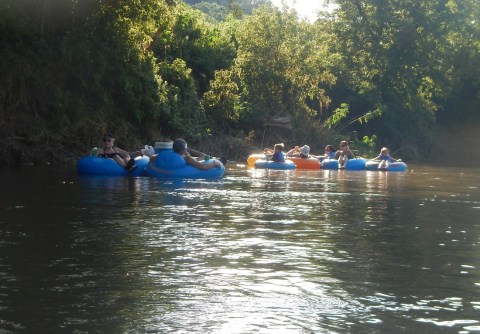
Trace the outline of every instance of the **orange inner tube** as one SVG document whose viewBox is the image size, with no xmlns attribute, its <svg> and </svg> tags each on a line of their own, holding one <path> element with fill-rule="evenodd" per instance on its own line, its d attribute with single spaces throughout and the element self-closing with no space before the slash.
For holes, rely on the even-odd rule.
<svg viewBox="0 0 480 334">
<path fill-rule="evenodd" d="M 308 158 L 292 157 L 287 158 L 292 161 L 296 164 L 298 170 L 299 169 L 308 169 L 319 170 L 321 165 L 319 160 L 316 158 Z"/>
<path fill-rule="evenodd" d="M 247 158 L 247 162 L 250 167 L 254 167 L 255 161 L 259 159 L 265 159 L 265 154 L 261 153 L 262 154 L 252 154 Z"/>
</svg>

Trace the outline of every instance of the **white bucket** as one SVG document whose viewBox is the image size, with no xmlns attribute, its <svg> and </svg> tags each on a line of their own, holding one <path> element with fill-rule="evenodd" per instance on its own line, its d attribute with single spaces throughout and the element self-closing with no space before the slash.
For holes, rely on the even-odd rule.
<svg viewBox="0 0 480 334">
<path fill-rule="evenodd" d="M 169 151 L 173 150 L 173 142 L 171 141 L 169 142 L 155 142 L 154 147 L 155 152 L 158 153 L 162 151 Z"/>
</svg>

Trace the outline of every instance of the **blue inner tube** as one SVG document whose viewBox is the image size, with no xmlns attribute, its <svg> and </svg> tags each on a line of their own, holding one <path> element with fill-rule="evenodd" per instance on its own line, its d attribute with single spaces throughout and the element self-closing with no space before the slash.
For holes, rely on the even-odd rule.
<svg viewBox="0 0 480 334">
<path fill-rule="evenodd" d="M 365 167 L 366 159 L 362 158 L 356 158 L 352 159 L 349 159 L 345 167 L 346 170 L 365 170 Z"/>
<path fill-rule="evenodd" d="M 77 162 L 77 168 L 78 174 L 83 175 L 111 176 L 125 176 L 129 175 L 133 176 L 145 176 L 145 167 L 149 161 L 149 157 L 141 157 L 135 158 L 135 165 L 139 167 L 131 173 L 128 174 L 126 170 L 115 161 L 112 159 L 89 156 L 85 156 Z"/>
<path fill-rule="evenodd" d="M 407 169 L 407 165 L 403 162 L 393 162 L 392 164 L 391 162 L 387 168 L 387 171 L 406 171 Z M 370 160 L 366 162 L 365 167 L 366 170 L 377 171 L 378 169 L 379 162 L 377 161 Z"/>
<path fill-rule="evenodd" d="M 290 160 L 285 160 L 285 163 L 262 160 L 256 160 L 254 164 L 255 168 L 262 169 L 266 169 L 287 170 L 292 170 L 296 168 L 296 167 L 295 163 Z"/>
<path fill-rule="evenodd" d="M 147 175 L 160 178 L 206 178 L 204 179 L 218 178 L 222 177 L 225 171 L 225 167 L 221 163 L 221 168 L 212 168 L 208 170 L 201 170 L 193 166 L 187 164 L 184 158 L 180 155 L 172 151 L 167 150 L 165 151 L 161 151 L 154 162 L 148 163 L 145 169 Z M 208 164 L 217 159 L 212 159 L 204 163 Z"/>
<path fill-rule="evenodd" d="M 354 159 L 349 159 L 345 167 L 346 170 L 365 170 L 365 167 L 366 159 L 362 158 L 352 158 Z M 321 164 L 323 170 L 324 169 L 338 169 L 338 160 L 334 159 L 324 159 Z"/>
<path fill-rule="evenodd" d="M 338 160 L 334 159 L 323 159 L 321 163 L 321 168 L 324 169 L 338 169 Z"/>
<path fill-rule="evenodd" d="M 378 168 L 379 162 L 377 161 L 372 160 L 368 160 L 365 165 L 365 169 L 371 171 L 376 171 Z"/>
</svg>

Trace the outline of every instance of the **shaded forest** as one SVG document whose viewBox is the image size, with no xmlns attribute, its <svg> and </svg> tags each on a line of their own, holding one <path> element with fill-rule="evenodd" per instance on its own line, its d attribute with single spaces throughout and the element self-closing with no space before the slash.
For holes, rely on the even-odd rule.
<svg viewBox="0 0 480 334">
<path fill-rule="evenodd" d="M 121 147 L 132 150 L 155 141 L 182 136 L 194 145 L 213 154 L 243 159 L 254 150 L 281 141 L 288 146 L 310 144 L 314 153 L 320 153 L 323 146 L 347 138 L 361 155 L 374 155 L 381 146 L 389 146 L 394 156 L 414 161 L 456 159 L 480 161 L 480 153 L 474 147 L 480 143 L 474 133 L 480 129 L 480 4 L 473 0 L 405 0 L 385 3 L 369 0 L 328 1 L 336 9 L 319 13 L 316 22 L 305 21 L 289 8 L 276 8 L 267 0 L 183 1 L 165 0 L 0 0 L 0 159 L 3 164 L 34 163 L 60 163 L 74 160 L 97 144 L 105 132 L 114 132 Z"/>
</svg>

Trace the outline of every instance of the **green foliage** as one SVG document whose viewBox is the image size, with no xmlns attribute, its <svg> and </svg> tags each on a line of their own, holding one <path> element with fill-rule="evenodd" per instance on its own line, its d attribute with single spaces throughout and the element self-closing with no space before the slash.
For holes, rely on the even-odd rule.
<svg viewBox="0 0 480 334">
<path fill-rule="evenodd" d="M 439 154 L 435 126 L 479 120 L 478 106 L 480 102 L 480 3 L 474 0 L 407 0 L 388 2 L 373 0 L 331 0 L 338 6 L 335 11 L 321 15 L 313 25 L 301 19 L 289 8 L 277 9 L 267 0 L 189 1 L 208 15 L 181 2 L 158 0 L 79 1 L 71 0 L 2 0 L 0 4 L 0 130 L 3 138 L 0 144 L 0 155 L 3 160 L 22 160 L 29 154 L 32 161 L 62 160 L 93 144 L 106 131 L 113 131 L 127 144 L 135 145 L 140 137 L 143 141 L 180 135 L 195 141 L 220 132 L 235 133 L 252 143 L 255 133 L 296 142 L 331 140 L 344 137 L 352 140 L 360 150 L 370 151 L 377 143 L 399 149 L 424 154 Z M 28 147 L 35 147 L 40 153 L 37 157 Z"/>
<path fill-rule="evenodd" d="M 471 2 L 461 4 L 456 1 L 444 1 L 432 0 L 419 2 L 413 0 L 397 2 L 380 3 L 374 0 L 342 1 L 335 1 L 339 8 L 335 15 L 335 22 L 330 27 L 338 39 L 334 49 L 344 56 L 335 73 L 343 77 L 342 83 L 351 94 L 348 98 L 353 115 L 363 115 L 365 110 L 377 110 L 373 113 L 382 119 L 376 122 L 370 122 L 368 129 L 377 133 L 381 141 L 400 146 L 404 143 L 421 143 L 428 151 L 432 144 L 429 135 L 436 122 L 436 114 L 442 100 L 449 99 L 459 80 L 456 74 L 456 66 L 452 61 L 458 51 L 457 47 L 467 41 L 457 32 L 476 20 L 473 15 L 467 15 L 469 9 L 478 14 L 478 3 Z M 476 29 L 469 29 L 469 37 L 478 40 L 478 25 Z"/>
<path fill-rule="evenodd" d="M 345 103 L 342 103 L 339 108 L 335 109 L 332 114 L 324 123 L 328 128 L 331 128 L 339 124 L 340 124 L 340 122 L 346 118 L 349 112 L 349 105 Z"/>
<path fill-rule="evenodd" d="M 235 32 L 235 40 L 238 46 L 237 58 L 228 75 L 218 76 L 211 86 L 216 88 L 206 94 L 210 101 L 205 100 L 211 109 L 213 101 L 229 102 L 217 106 L 216 114 L 222 114 L 225 119 L 231 119 L 232 114 L 239 119 L 239 126 L 245 130 L 262 129 L 265 125 L 289 127 L 288 123 L 295 120 L 313 119 L 329 101 L 322 86 L 333 84 L 334 78 L 328 71 L 328 64 L 330 57 L 325 48 L 313 42 L 319 32 L 312 31 L 308 25 L 300 22 L 294 12 L 283 11 L 270 7 L 263 7 L 253 12 L 252 16 L 244 19 L 242 24 Z"/>
<path fill-rule="evenodd" d="M 203 1 L 199 3 L 192 5 L 192 9 L 193 8 L 197 9 L 205 13 L 208 17 L 212 18 L 213 22 L 225 21 L 229 13 L 228 8 L 217 3 L 212 3 Z"/>
<path fill-rule="evenodd" d="M 203 104 L 208 114 L 212 121 L 212 124 L 221 125 L 221 121 L 233 123 L 238 121 L 245 108 L 242 104 L 238 85 L 235 79 L 231 79 L 233 75 L 232 71 L 221 70 L 216 72 L 214 81 L 211 84 L 211 89 L 203 97 Z"/>
<path fill-rule="evenodd" d="M 216 71 L 230 66 L 235 56 L 235 49 L 230 36 L 221 26 L 215 26 L 208 22 L 204 14 L 185 6 L 178 6 L 172 11 L 173 17 L 167 22 L 162 21 L 162 27 L 156 35 L 150 47 L 159 62 L 159 69 L 158 73 L 165 83 L 164 88 L 168 96 L 168 102 L 161 123 L 168 128 L 170 133 L 179 133 L 186 138 L 199 138 L 206 135 L 205 128 L 207 119 L 203 107 L 200 103 L 201 96 L 210 88 L 210 82 L 214 77 Z M 211 116 L 212 127 L 217 124 Z"/>
<path fill-rule="evenodd" d="M 377 136 L 375 135 L 370 136 L 372 137 L 365 136 L 362 138 L 362 142 L 366 145 L 371 148 L 375 148 L 377 139 Z"/>
<path fill-rule="evenodd" d="M 375 135 L 371 135 L 373 136 L 363 136 L 361 143 L 358 143 L 357 148 L 359 148 L 361 152 L 361 155 L 365 157 L 371 157 L 369 158 L 376 156 L 377 140 L 377 136 Z"/>
<path fill-rule="evenodd" d="M 208 14 L 219 19 L 225 19 L 224 13 L 227 12 L 227 14 L 233 14 L 237 18 L 243 17 L 243 14 L 252 14 L 253 10 L 260 7 L 264 5 L 271 5 L 271 0 L 202 0 L 186 0 L 185 2 L 195 8 L 200 9 L 204 11 Z"/>
<path fill-rule="evenodd" d="M 191 71 L 183 60 L 177 58 L 172 62 L 164 61 L 159 64 L 159 72 L 161 76 L 166 82 L 164 88 L 167 93 L 168 99 L 167 107 L 164 110 L 162 124 L 170 129 L 169 133 L 180 133 L 186 138 L 196 138 L 204 131 L 205 123 L 205 115 L 196 94 L 195 82 L 191 75 Z"/>
<path fill-rule="evenodd" d="M 230 36 L 219 27 L 217 27 L 208 22 L 204 14 L 200 12 L 187 7 L 178 6 L 174 12 L 175 16 L 169 22 L 166 26 L 162 27 L 163 33 L 157 35 L 151 47 L 157 59 L 171 61 L 177 58 L 184 60 L 188 68 L 192 70 L 191 74 L 196 82 L 199 90 L 199 95 L 202 95 L 208 88 L 209 83 L 214 77 L 214 72 L 219 69 L 227 68 L 231 65 L 235 56 L 235 48 L 231 40 Z"/>
<path fill-rule="evenodd" d="M 63 146 L 75 150 L 97 139 L 106 131 L 114 131 L 120 136 L 139 132 L 131 130 L 146 123 L 153 124 L 161 112 L 162 96 L 159 92 L 160 78 L 155 74 L 156 66 L 151 55 L 144 51 L 143 46 L 149 40 L 148 35 L 152 30 L 152 24 L 157 17 L 149 13 L 158 13 L 161 2 L 153 1 L 120 1 L 115 4 L 108 2 L 85 1 L 80 3 L 75 1 L 65 1 L 59 7 L 56 1 L 12 1 L 2 2 L 1 21 L 2 28 L 0 74 L 3 78 L 0 89 L 3 101 L 0 113 L 0 131 L 10 138 L 23 138 L 15 144 L 5 144 L 11 147 L 18 147 L 18 151 L 29 152 L 22 147 L 34 147 L 46 151 L 50 161 L 64 159 Z M 19 153 L 7 148 L 5 157 L 18 158 Z M 158 131 L 149 125 L 147 131 Z M 14 18 L 23 17 L 20 21 Z"/>
</svg>

